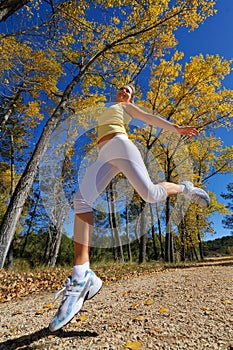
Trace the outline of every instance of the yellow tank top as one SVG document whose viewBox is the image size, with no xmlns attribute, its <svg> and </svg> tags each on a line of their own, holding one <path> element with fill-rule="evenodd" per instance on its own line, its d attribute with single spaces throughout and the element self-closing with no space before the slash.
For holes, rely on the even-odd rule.
<svg viewBox="0 0 233 350">
<path fill-rule="evenodd" d="M 129 123 L 131 119 L 131 116 L 126 113 L 123 108 L 121 103 L 117 103 L 115 104 L 114 104 L 108 108 L 107 107 L 103 113 L 102 113 L 98 119 L 98 140 L 107 135 L 114 133 L 118 133 L 118 132 L 127 134 L 126 130 L 125 125 Z"/>
</svg>

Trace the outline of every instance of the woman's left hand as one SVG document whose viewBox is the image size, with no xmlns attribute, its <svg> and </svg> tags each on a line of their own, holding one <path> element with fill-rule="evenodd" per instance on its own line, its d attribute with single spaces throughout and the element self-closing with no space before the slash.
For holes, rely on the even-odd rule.
<svg viewBox="0 0 233 350">
<path fill-rule="evenodd" d="M 199 133 L 197 129 L 193 126 L 178 126 L 177 129 L 177 133 L 181 135 L 193 137 L 191 136 L 198 136 Z"/>
</svg>

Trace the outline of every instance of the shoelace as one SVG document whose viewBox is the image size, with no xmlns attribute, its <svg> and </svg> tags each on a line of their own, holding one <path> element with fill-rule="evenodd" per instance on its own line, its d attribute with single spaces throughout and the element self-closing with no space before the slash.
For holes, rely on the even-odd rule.
<svg viewBox="0 0 233 350">
<path fill-rule="evenodd" d="M 63 292 L 63 295 L 65 295 L 67 290 L 72 286 L 71 277 L 69 276 L 66 281 L 63 288 L 59 291 L 56 294 L 54 298 L 54 300 L 58 299 Z"/>
<path fill-rule="evenodd" d="M 63 298 L 64 296 L 73 295 L 78 295 L 76 294 L 82 291 L 82 287 L 86 284 L 85 283 L 84 281 L 79 283 L 73 284 L 71 277 L 69 276 L 66 281 L 64 287 L 55 295 L 54 300 L 58 299 L 63 292 Z M 90 277 L 86 282 L 86 283 L 90 283 Z M 76 287 L 76 290 L 74 291 L 73 292 L 72 287 Z"/>
</svg>

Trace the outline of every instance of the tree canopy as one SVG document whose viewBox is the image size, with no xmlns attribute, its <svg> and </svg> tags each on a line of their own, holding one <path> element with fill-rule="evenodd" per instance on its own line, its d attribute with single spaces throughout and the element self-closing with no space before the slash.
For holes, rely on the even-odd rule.
<svg viewBox="0 0 233 350">
<path fill-rule="evenodd" d="M 15 182 L 14 190 L 10 195 L 3 190 L 3 203 L 1 209 L 0 261 L 3 266 L 23 208 L 29 195 L 52 134 L 63 121 L 77 114 L 76 128 L 86 127 L 91 124 L 85 113 L 77 113 L 87 108 L 94 107 L 100 103 L 112 99 L 115 88 L 123 84 L 134 82 L 137 92 L 137 103 L 151 110 L 156 111 L 179 124 L 194 124 L 205 137 L 206 150 L 200 146 L 200 141 L 185 139 L 194 167 L 194 181 L 199 184 L 208 183 L 208 179 L 216 173 L 232 170 L 232 149 L 219 144 L 209 132 L 221 126 L 228 127 L 232 124 L 232 105 L 233 92 L 223 86 L 224 77 L 231 72 L 232 60 L 227 60 L 217 55 L 200 55 L 191 58 L 189 62 L 182 63 L 183 54 L 176 51 L 176 29 L 183 27 L 193 31 L 208 17 L 215 14 L 215 0 L 202 0 L 174 1 L 162 0 L 142 2 L 138 1 L 111 1 L 101 0 L 89 2 L 85 1 L 22 1 L 1 1 L 0 12 L 1 25 L 0 96 L 1 100 L 0 123 L 2 136 L 13 139 L 11 150 L 1 147 L 1 169 L 5 188 L 14 176 Z M 156 143 L 161 154 L 161 163 L 166 164 L 165 159 L 169 154 L 162 140 L 156 136 L 149 139 L 151 146 Z M 164 173 L 175 179 L 177 174 L 168 167 Z M 22 145 L 26 150 L 23 159 L 20 155 Z M 140 86 L 145 74 L 147 82 Z M 215 202 L 214 210 L 221 210 Z M 139 138 L 143 139 L 146 134 L 142 132 Z M 180 156 L 178 150 L 172 153 Z"/>
</svg>

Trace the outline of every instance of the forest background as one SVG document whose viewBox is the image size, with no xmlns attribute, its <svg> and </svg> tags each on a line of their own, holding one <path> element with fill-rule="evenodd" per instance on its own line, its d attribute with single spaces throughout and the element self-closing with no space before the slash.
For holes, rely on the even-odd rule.
<svg viewBox="0 0 233 350">
<path fill-rule="evenodd" d="M 144 108 L 158 112 L 168 119 L 180 124 L 194 124 L 200 132 L 200 137 L 193 139 L 182 138 L 133 122 L 129 129 L 130 137 L 139 144 L 146 164 L 155 181 L 167 180 L 176 182 L 187 177 L 199 186 L 208 188 L 209 182 L 219 174 L 232 174 L 232 145 L 227 145 L 217 136 L 220 129 L 232 129 L 232 103 L 233 91 L 223 83 L 232 70 L 232 60 L 216 54 L 199 54 L 187 59 L 178 49 L 176 35 L 178 30 L 194 30 L 210 16 L 215 16 L 215 1 L 162 1 L 141 2 L 100 1 L 83 2 L 69 1 L 30 1 L 18 10 L 17 4 L 8 17 L 7 10 L 8 1 L 1 1 L 2 20 L 1 29 L 1 197 L 0 211 L 1 219 L 0 254 L 1 267 L 7 262 L 12 263 L 12 256 L 23 259 L 33 266 L 39 264 L 55 266 L 56 262 L 70 263 L 72 254 L 72 241 L 62 234 L 70 223 L 66 221 L 72 209 L 72 197 L 78 186 L 77 179 L 80 164 L 91 161 L 96 155 L 92 153 L 96 140 L 93 128 L 95 124 L 94 116 L 101 112 L 105 102 L 113 100 L 116 88 L 126 83 L 134 83 L 137 91 L 136 103 Z M 170 199 L 163 205 L 146 205 L 130 188 L 121 174 L 112 181 L 106 192 L 95 205 L 96 225 L 92 250 L 93 259 L 113 256 L 115 260 L 164 260 L 168 262 L 203 259 L 204 255 L 203 238 L 214 231 L 212 215 L 216 213 L 226 215 L 226 224 L 231 228 L 232 185 L 227 186 L 226 205 L 219 201 L 214 192 L 210 192 L 211 206 L 206 210 L 179 199 Z"/>
</svg>

